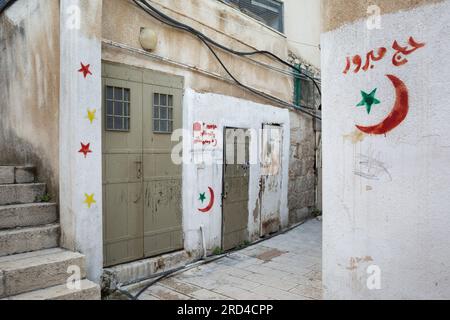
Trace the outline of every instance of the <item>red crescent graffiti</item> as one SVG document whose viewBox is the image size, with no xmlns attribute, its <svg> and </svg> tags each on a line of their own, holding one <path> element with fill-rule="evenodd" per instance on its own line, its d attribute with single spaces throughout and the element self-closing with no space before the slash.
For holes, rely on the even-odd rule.
<svg viewBox="0 0 450 320">
<path fill-rule="evenodd" d="M 197 209 L 201 212 L 205 213 L 209 212 L 212 208 L 214 204 L 215 200 L 215 197 L 213 189 L 210 187 L 208 187 L 210 194 L 210 201 L 207 207 L 206 207 L 202 209 Z"/>
<path fill-rule="evenodd" d="M 396 91 L 396 101 L 394 106 L 390 114 L 380 123 L 376 125 L 367 127 L 357 125 L 356 127 L 361 131 L 368 134 L 375 135 L 380 135 L 385 134 L 395 128 L 403 122 L 407 116 L 409 111 L 409 97 L 408 90 L 406 86 L 403 81 L 392 75 L 385 75 L 390 79 L 393 84 Z"/>
</svg>

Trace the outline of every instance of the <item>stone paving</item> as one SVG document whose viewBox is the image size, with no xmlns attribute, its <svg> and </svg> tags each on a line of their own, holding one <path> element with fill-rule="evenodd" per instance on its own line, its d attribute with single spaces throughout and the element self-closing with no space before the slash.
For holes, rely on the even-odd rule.
<svg viewBox="0 0 450 320">
<path fill-rule="evenodd" d="M 211 263 L 197 267 L 163 280 L 151 287 L 140 296 L 139 300 L 299 300 L 318 300 L 322 298 L 321 264 L 322 223 L 315 218 L 287 233 L 234 253 L 226 257 Z"/>
</svg>

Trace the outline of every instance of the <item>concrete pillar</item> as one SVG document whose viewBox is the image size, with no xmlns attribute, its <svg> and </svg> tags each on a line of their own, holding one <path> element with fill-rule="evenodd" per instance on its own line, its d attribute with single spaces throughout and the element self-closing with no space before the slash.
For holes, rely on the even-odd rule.
<svg viewBox="0 0 450 320">
<path fill-rule="evenodd" d="M 86 256 L 86 260 L 89 279 L 96 282 L 100 281 L 103 260 L 102 253 L 102 197 L 101 94 L 101 34 L 102 0 L 60 0 L 60 142 L 60 216 L 62 232 L 62 247 L 80 252 Z"/>
</svg>

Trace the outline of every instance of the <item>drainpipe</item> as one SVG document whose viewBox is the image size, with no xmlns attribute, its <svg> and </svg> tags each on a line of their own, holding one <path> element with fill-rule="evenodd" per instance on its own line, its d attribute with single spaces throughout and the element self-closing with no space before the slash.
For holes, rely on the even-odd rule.
<svg viewBox="0 0 450 320">
<path fill-rule="evenodd" d="M 203 258 L 207 258 L 207 253 L 205 237 L 204 229 L 204 225 L 201 225 L 200 228 L 200 230 L 202 238 L 203 255 Z"/>
</svg>

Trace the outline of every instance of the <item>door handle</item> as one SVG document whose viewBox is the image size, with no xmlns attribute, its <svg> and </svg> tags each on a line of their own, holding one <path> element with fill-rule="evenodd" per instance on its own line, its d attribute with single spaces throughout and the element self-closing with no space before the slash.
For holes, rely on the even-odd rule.
<svg viewBox="0 0 450 320">
<path fill-rule="evenodd" d="M 229 186 L 230 185 L 226 184 L 224 185 L 224 189 L 223 196 L 222 194 L 223 199 L 227 199 L 228 196 Z"/>
<path fill-rule="evenodd" d="M 136 175 L 137 179 L 141 179 L 142 177 L 142 161 L 135 161 L 136 167 Z"/>
<path fill-rule="evenodd" d="M 141 198 L 141 194 L 139 194 L 136 199 L 136 200 L 133 201 L 135 204 L 139 202 Z"/>
</svg>

